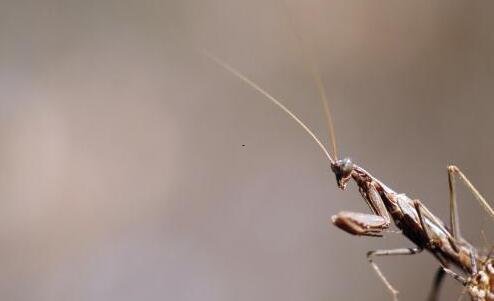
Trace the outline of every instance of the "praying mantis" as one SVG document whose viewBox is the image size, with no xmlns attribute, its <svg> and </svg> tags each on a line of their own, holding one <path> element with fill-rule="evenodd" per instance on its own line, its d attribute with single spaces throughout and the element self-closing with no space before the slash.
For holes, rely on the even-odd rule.
<svg viewBox="0 0 494 301">
<path fill-rule="evenodd" d="M 356 183 L 363 200 L 369 206 L 371 213 L 362 213 L 342 211 L 332 217 L 332 224 L 351 235 L 380 237 L 389 230 L 393 222 L 403 235 L 416 245 L 408 248 L 372 250 L 367 253 L 367 258 L 371 266 L 390 293 L 394 301 L 398 301 L 398 292 L 385 276 L 374 260 L 377 257 L 405 255 L 414 255 L 426 250 L 436 258 L 440 266 L 437 271 L 435 280 L 428 300 L 437 300 L 440 287 L 445 275 L 449 275 L 462 284 L 473 301 L 494 301 L 494 247 L 489 253 L 483 254 L 461 236 L 459 224 L 456 194 L 456 179 L 460 180 L 469 190 L 485 211 L 494 219 L 494 210 L 459 168 L 453 165 L 448 166 L 450 220 L 448 225 L 437 217 L 419 199 L 413 199 L 402 193 L 396 192 L 363 168 L 352 162 L 349 158 L 337 159 L 336 146 L 330 111 L 322 87 L 322 81 L 316 76 L 316 81 L 324 105 L 334 153 L 331 154 L 317 136 L 309 129 L 305 123 L 281 102 L 249 78 L 225 62 L 208 53 L 203 52 L 210 59 L 255 90 L 286 113 L 308 133 L 321 149 L 329 162 L 329 167 L 336 177 L 337 186 L 344 191 L 350 182 Z"/>
</svg>

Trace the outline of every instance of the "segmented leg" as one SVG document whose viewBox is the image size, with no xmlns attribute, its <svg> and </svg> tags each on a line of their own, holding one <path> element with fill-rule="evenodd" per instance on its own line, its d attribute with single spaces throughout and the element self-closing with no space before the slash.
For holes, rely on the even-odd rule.
<svg viewBox="0 0 494 301">
<path fill-rule="evenodd" d="M 419 221 L 429 243 L 430 244 L 434 243 L 433 242 L 434 233 L 431 230 L 426 224 L 425 220 L 424 215 L 429 215 L 427 210 L 422 204 L 419 200 L 413 200 L 413 204 L 418 215 Z"/>
<path fill-rule="evenodd" d="M 344 231 L 350 234 L 356 235 L 369 236 L 374 236 L 381 237 L 383 231 L 388 229 L 390 224 L 386 219 L 378 215 L 361 213 L 343 211 L 333 216 L 332 219 L 333 224 Z"/>
<path fill-rule="evenodd" d="M 459 274 L 451 270 L 447 266 L 447 262 L 444 262 L 439 256 L 438 258 L 442 265 L 438 271 L 437 271 L 435 279 L 432 290 L 429 296 L 429 301 L 435 300 L 437 299 L 437 295 L 440 289 L 441 284 L 445 274 L 447 274 L 465 286 L 467 284 L 467 280 Z M 429 243 L 429 244 L 433 244 L 432 236 L 433 238 L 433 233 L 426 224 L 424 217 L 425 216 L 430 219 L 434 217 L 418 200 L 414 200 L 414 206 L 416 210 L 419 217 L 420 222 Z M 475 264 L 472 268 L 475 273 L 477 269 Z M 474 252 L 469 253 L 473 256 Z M 474 262 L 473 257 L 471 262 Z M 453 243 L 452 246 L 456 248 Z"/>
<path fill-rule="evenodd" d="M 439 267 L 436 272 L 433 283 L 432 287 L 427 300 L 430 301 L 437 301 L 442 283 L 444 279 L 445 273 L 445 272 L 442 267 Z"/>
<path fill-rule="evenodd" d="M 447 268 L 443 267 L 442 269 L 449 275 L 454 279 L 461 283 L 462 285 L 466 285 L 467 284 L 467 280 L 464 277 L 457 273 Z"/>
<path fill-rule="evenodd" d="M 494 220 L 494 210 L 489 204 L 486 200 L 479 192 L 468 179 L 460 170 L 457 166 L 452 165 L 448 167 L 448 172 L 450 187 L 450 195 L 451 217 L 451 226 L 453 230 L 453 234 L 459 234 L 456 200 L 455 183 L 455 175 L 457 175 L 471 192 L 482 207 Z"/>
<path fill-rule="evenodd" d="M 391 219 L 381 198 L 375 187 L 371 185 L 368 185 L 364 187 L 360 187 L 360 191 L 373 213 L 371 214 L 343 211 L 332 217 L 333 224 L 346 232 L 354 235 L 373 236 L 382 236 L 382 232 L 389 229 L 391 223 Z"/>
<path fill-rule="evenodd" d="M 437 301 L 438 299 L 440 288 L 446 274 L 450 275 L 450 276 L 464 285 L 468 282 L 467 281 L 464 277 L 449 269 L 443 267 L 439 267 L 436 273 L 431 291 L 428 298 L 428 301 Z M 465 289 L 460 296 L 459 301 L 462 297 L 466 292 L 466 287 Z"/>
<path fill-rule="evenodd" d="M 385 256 L 408 255 L 413 255 L 421 252 L 424 249 L 418 248 L 399 248 L 401 249 L 383 250 L 379 250 L 369 251 L 367 254 L 367 258 L 372 267 L 381 280 L 385 285 L 392 295 L 394 301 L 398 300 L 398 292 L 390 283 L 386 278 L 377 265 L 373 260 L 373 257 L 378 256 Z"/>
<path fill-rule="evenodd" d="M 450 211 L 450 226 L 452 230 L 452 234 L 454 238 L 458 238 L 460 234 L 459 231 L 459 221 L 457 209 L 455 177 L 454 178 L 455 171 L 455 167 L 453 166 L 448 166 L 448 179 L 449 189 Z"/>
</svg>

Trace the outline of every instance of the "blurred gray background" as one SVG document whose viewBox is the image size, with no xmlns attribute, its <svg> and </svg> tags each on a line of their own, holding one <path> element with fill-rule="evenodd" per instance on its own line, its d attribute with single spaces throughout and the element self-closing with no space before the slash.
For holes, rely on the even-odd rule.
<svg viewBox="0 0 494 301">
<path fill-rule="evenodd" d="M 293 1 L 173 1 L 161 0 L 66 1 L 0 0 L 0 300 L 246 300 L 389 300 L 389 295 L 368 264 L 364 254 L 370 249 L 412 246 L 410 242 L 393 233 L 382 239 L 355 238 L 330 225 L 330 216 L 342 210 L 369 211 L 353 186 L 348 192 L 339 192 L 322 152 L 292 120 L 250 88 L 196 52 L 204 48 L 229 62 L 282 100 L 327 142 L 325 122 L 314 84 L 304 63 L 303 48 L 311 50 L 320 67 L 333 111 L 340 154 L 352 158 L 395 189 L 422 200 L 445 221 L 448 217 L 447 164 L 458 164 L 489 200 L 494 198 L 491 170 L 494 166 L 493 116 L 494 76 L 494 3 L 490 1 Z M 437 263 L 428 253 L 415 256 L 378 260 L 385 273 L 401 293 L 401 300 L 425 300 Z M 461 225 L 465 236 L 479 247 L 486 246 L 480 235 L 482 228 L 492 240 L 492 224 L 464 188 L 460 190 Z M 448 279 L 441 300 L 455 300 L 462 288 Z M 296 39 L 296 32 L 303 37 L 303 44 Z"/>
</svg>

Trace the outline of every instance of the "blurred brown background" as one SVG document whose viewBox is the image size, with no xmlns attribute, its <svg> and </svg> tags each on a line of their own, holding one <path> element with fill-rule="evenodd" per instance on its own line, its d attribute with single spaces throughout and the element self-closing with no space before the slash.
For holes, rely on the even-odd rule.
<svg viewBox="0 0 494 301">
<path fill-rule="evenodd" d="M 354 187 L 345 193 L 338 191 L 328 165 L 319 149 L 293 121 L 247 86 L 196 52 L 205 48 L 237 67 L 287 104 L 326 141 L 325 123 L 316 91 L 303 59 L 301 48 L 311 49 L 318 61 L 333 109 L 340 153 L 353 158 L 392 187 L 424 202 L 445 221 L 448 215 L 446 166 L 452 162 L 460 166 L 488 199 L 494 198 L 491 171 L 494 166 L 492 130 L 494 85 L 494 4 L 490 1 L 294 1 L 155 1 L 65 1 L 1 0 L 0 13 L 0 300 L 257 300 L 389 300 L 389 295 L 364 258 L 369 249 L 402 247 L 412 245 L 397 234 L 382 239 L 354 238 L 329 225 L 329 217 L 341 210 L 368 211 Z M 425 300 L 437 264 L 429 253 L 416 256 L 378 260 L 386 275 L 401 292 L 401 300 Z M 490 231 L 493 227 L 469 194 L 461 188 L 461 218 L 464 235 L 481 247 L 480 230 Z M 456 300 L 461 288 L 449 279 L 441 300 Z M 295 30 L 304 38 L 304 47 L 297 41 Z"/>
</svg>

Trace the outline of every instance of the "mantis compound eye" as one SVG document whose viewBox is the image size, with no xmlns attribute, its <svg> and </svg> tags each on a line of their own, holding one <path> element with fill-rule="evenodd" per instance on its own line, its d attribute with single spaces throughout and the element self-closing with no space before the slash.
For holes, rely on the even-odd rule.
<svg viewBox="0 0 494 301">
<path fill-rule="evenodd" d="M 348 158 L 345 158 L 345 159 L 338 161 L 341 162 L 341 171 L 345 174 L 350 174 L 353 170 L 354 165 L 353 165 L 352 161 Z"/>
</svg>

